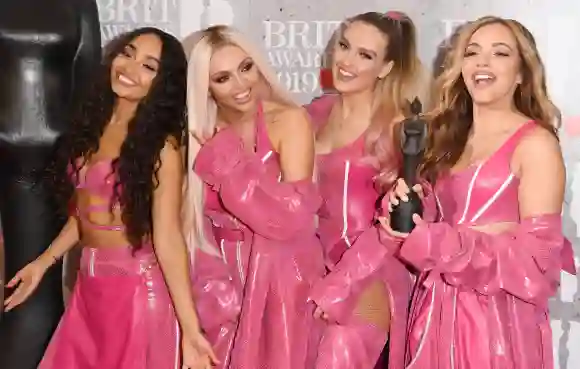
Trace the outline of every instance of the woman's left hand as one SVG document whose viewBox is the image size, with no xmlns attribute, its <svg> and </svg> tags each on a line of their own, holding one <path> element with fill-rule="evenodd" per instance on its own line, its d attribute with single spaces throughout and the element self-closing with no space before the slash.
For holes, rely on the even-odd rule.
<svg viewBox="0 0 580 369">
<path fill-rule="evenodd" d="M 314 317 L 317 319 L 320 319 L 326 321 L 328 320 L 328 315 L 323 311 L 321 307 L 317 306 L 314 313 Z"/>
<path fill-rule="evenodd" d="M 182 338 L 182 365 L 183 369 L 210 369 L 219 363 L 219 362 L 210 344 L 200 331 L 188 337 L 184 335 Z"/>
<path fill-rule="evenodd" d="M 397 239 L 404 239 L 408 237 L 409 233 L 404 233 L 398 232 L 392 229 L 390 225 L 390 216 L 388 217 L 379 217 L 378 219 L 382 227 L 387 233 L 391 237 Z M 417 214 L 413 214 L 412 218 L 414 223 L 418 226 L 422 225 L 426 223 L 422 218 L 422 217 Z"/>
</svg>

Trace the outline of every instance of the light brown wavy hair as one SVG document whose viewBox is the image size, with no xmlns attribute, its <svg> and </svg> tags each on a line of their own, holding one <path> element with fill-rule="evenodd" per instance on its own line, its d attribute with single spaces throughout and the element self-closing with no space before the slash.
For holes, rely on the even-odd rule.
<svg viewBox="0 0 580 369">
<path fill-rule="evenodd" d="M 492 16 L 485 16 L 462 26 L 456 38 L 450 46 L 443 65 L 443 71 L 436 81 L 433 95 L 434 109 L 426 116 L 429 122 L 427 146 L 423 163 L 420 169 L 420 176 L 433 182 L 443 173 L 451 169 L 459 160 L 465 149 L 473 121 L 473 102 L 461 74 L 462 65 L 466 48 L 473 34 L 482 27 L 494 24 L 500 24 L 508 28 L 515 37 L 521 64 L 522 81 L 514 92 L 514 104 L 519 111 L 556 136 L 560 123 L 559 111 L 549 98 L 546 85 L 545 69 L 537 49 L 535 39 L 529 30 L 518 21 Z"/>
</svg>

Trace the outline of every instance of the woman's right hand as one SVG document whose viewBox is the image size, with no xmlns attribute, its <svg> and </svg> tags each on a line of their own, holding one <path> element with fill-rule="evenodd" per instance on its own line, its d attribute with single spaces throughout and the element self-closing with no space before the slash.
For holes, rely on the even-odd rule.
<svg viewBox="0 0 580 369">
<path fill-rule="evenodd" d="M 423 199 L 424 193 L 421 184 L 416 184 L 410 189 L 403 178 L 399 178 L 396 183 L 394 189 L 388 192 L 383 199 L 383 206 L 388 212 L 386 216 L 382 216 L 378 219 L 382 227 L 388 235 L 396 239 L 405 239 L 409 234 L 395 231 L 390 227 L 390 214 L 397 205 L 402 201 L 404 202 L 409 201 L 408 195 L 411 190 L 417 193 L 420 198 Z M 416 224 L 422 222 L 422 220 L 418 215 L 414 215 L 413 219 Z"/>
<path fill-rule="evenodd" d="M 12 294 L 4 301 L 4 310 L 9 311 L 26 301 L 28 298 L 35 290 L 38 286 L 42 278 L 47 270 L 52 264 L 44 262 L 41 257 L 30 263 L 20 270 L 16 274 L 6 285 L 6 287 L 11 289 L 16 287 Z"/>
<path fill-rule="evenodd" d="M 412 190 L 418 194 L 419 198 L 424 199 L 424 194 L 422 186 L 419 184 L 415 185 L 410 189 L 403 178 L 399 178 L 396 183 L 394 189 L 387 194 L 388 202 L 387 206 L 389 214 L 393 209 L 393 208 L 398 205 L 401 201 L 405 202 L 409 201 L 408 195 Z"/>
</svg>

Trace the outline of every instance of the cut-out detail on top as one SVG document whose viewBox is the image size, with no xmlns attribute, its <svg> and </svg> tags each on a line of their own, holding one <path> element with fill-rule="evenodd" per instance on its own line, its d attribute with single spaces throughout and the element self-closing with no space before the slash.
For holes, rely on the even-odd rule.
<svg viewBox="0 0 580 369">
<path fill-rule="evenodd" d="M 90 205 L 81 210 L 77 205 L 76 211 L 77 215 L 92 228 L 102 230 L 122 231 L 125 227 L 122 225 L 114 225 L 98 224 L 90 220 L 89 214 L 99 212 L 111 212 L 112 199 L 114 194 L 115 178 L 113 171 L 112 164 L 113 160 L 109 159 L 102 159 L 90 164 L 85 164 L 78 173 L 78 180 L 74 170 L 68 170 L 74 182 L 77 183 L 76 188 L 87 191 L 91 195 L 103 200 L 103 204 Z"/>
</svg>

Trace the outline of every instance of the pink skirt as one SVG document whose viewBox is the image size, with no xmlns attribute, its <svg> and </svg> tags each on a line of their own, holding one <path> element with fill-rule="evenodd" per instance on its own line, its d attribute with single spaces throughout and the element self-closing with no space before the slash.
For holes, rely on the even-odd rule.
<svg viewBox="0 0 580 369">
<path fill-rule="evenodd" d="M 151 247 L 146 246 L 133 256 L 130 248 L 125 247 L 102 249 L 84 248 L 78 277 L 71 300 L 40 364 L 38 369 L 169 369 L 180 368 L 180 333 L 173 307 L 162 275 Z"/>
</svg>

